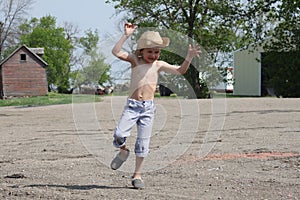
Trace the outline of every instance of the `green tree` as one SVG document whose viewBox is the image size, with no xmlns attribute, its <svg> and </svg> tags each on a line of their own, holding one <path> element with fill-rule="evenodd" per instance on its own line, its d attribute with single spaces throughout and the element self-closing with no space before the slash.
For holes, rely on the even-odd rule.
<svg viewBox="0 0 300 200">
<path fill-rule="evenodd" d="M 263 66 L 263 73 L 265 73 L 268 88 L 273 88 L 276 96 L 289 97 L 300 97 L 300 83 L 299 79 L 300 75 L 300 58 L 299 60 L 300 53 L 299 51 L 281 52 L 275 51 L 267 52 L 262 60 Z"/>
<path fill-rule="evenodd" d="M 97 30 L 96 30 L 93 32 L 92 30 L 88 30 L 86 31 L 85 32 L 85 36 L 79 38 L 79 47 L 80 45 L 84 52 L 84 54 L 88 54 L 92 51 L 96 49 L 97 49 L 98 44 L 99 40 L 99 35 Z"/>
<path fill-rule="evenodd" d="M 166 1 L 155 0 L 146 2 L 139 0 L 107 0 L 106 3 L 114 3 L 117 12 L 125 11 L 127 14 L 127 20 L 136 24 L 140 27 L 156 27 L 169 29 L 180 32 L 188 36 L 189 40 L 188 43 L 192 43 L 193 40 L 205 48 L 208 52 L 209 57 L 213 63 L 217 63 L 219 55 L 230 52 L 239 48 L 246 44 L 250 44 L 261 35 L 261 24 L 257 22 L 260 16 L 256 13 L 262 13 L 266 11 L 262 10 L 275 2 L 271 1 L 256 0 L 252 1 L 236 0 L 229 0 L 225 1 L 221 0 L 164 0 Z M 205 89 L 199 73 L 208 70 L 198 61 L 190 67 L 185 76 L 193 88 L 198 98 L 206 97 L 206 93 L 201 90 Z M 248 33 L 247 30 L 253 30 Z M 168 60 L 171 62 L 174 60 Z"/>
<path fill-rule="evenodd" d="M 264 46 L 265 52 L 262 61 L 264 67 L 264 71 L 268 87 L 274 89 L 277 96 L 290 97 L 300 97 L 300 78 L 300 21 L 300 0 L 284 0 L 277 4 L 276 11 L 267 17 L 269 21 L 273 21 L 277 20 L 275 28 L 266 33 L 272 37 Z"/>
<path fill-rule="evenodd" d="M 267 43 L 263 46 L 267 50 L 282 52 L 293 51 L 300 51 L 300 0 L 283 0 L 277 3 L 276 12 L 272 12 L 272 14 L 268 15 L 268 21 L 276 21 L 275 26 L 272 30 L 268 30 L 265 34 L 271 36 L 271 41 Z"/>
<path fill-rule="evenodd" d="M 73 72 L 74 82 L 74 86 L 80 88 L 82 84 L 95 86 L 98 85 L 102 85 L 107 82 L 110 82 L 110 76 L 109 72 L 110 68 L 110 65 L 106 64 L 104 55 L 98 52 L 99 35 L 97 31 L 88 30 L 83 37 L 79 38 L 79 45 L 83 52 L 81 56 L 80 68 Z"/>
<path fill-rule="evenodd" d="M 50 16 L 46 16 L 39 19 L 33 18 L 20 26 L 21 34 L 21 39 L 20 43 L 25 44 L 30 47 L 43 47 L 45 53 L 42 58 L 48 63 L 46 70 L 47 74 L 49 89 L 51 90 L 53 86 L 57 87 L 58 91 L 63 93 L 68 91 L 70 86 L 69 81 L 71 68 L 70 65 L 70 58 L 71 50 L 74 48 L 70 40 L 67 39 L 64 29 L 56 26 L 56 21 L 55 17 Z"/>
</svg>

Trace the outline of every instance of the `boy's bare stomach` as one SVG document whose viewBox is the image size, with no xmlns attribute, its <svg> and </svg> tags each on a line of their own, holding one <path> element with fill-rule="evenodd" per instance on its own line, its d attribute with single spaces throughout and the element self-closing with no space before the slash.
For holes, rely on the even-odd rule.
<svg viewBox="0 0 300 200">
<path fill-rule="evenodd" d="M 139 101 L 152 100 L 154 99 L 154 96 L 156 88 L 156 84 L 154 85 L 146 85 L 138 88 L 132 92 L 129 93 L 132 95 L 128 96 L 132 99 L 139 100 Z"/>
</svg>

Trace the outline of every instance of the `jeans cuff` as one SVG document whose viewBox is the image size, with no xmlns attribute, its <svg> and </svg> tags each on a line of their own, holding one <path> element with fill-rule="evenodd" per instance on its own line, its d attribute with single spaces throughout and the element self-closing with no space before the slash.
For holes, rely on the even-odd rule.
<svg viewBox="0 0 300 200">
<path fill-rule="evenodd" d="M 124 146 L 125 146 L 126 142 L 126 137 L 123 138 L 119 137 L 115 137 L 113 143 L 113 144 L 116 148 L 120 148 Z"/>
</svg>

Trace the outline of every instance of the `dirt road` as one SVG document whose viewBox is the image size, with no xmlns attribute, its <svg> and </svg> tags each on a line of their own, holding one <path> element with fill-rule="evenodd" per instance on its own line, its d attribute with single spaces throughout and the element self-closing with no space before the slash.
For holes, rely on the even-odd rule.
<svg viewBox="0 0 300 200">
<path fill-rule="evenodd" d="M 134 164 L 134 156 L 133 151 L 128 161 L 117 171 L 110 170 L 109 163 L 117 151 L 112 145 L 112 134 L 120 115 L 125 102 L 125 97 L 104 97 L 101 103 L 60 105 L 37 107 L 8 107 L 0 108 L 0 199 L 128 199 L 231 199 L 291 199 L 295 200 L 300 198 L 300 99 L 256 98 L 236 98 L 205 100 L 167 99 L 156 99 L 157 113 L 151 143 L 151 151 L 144 164 L 143 178 L 147 187 L 143 190 L 134 190 L 130 184 L 130 179 Z M 135 129 L 127 143 L 133 149 Z"/>
</svg>

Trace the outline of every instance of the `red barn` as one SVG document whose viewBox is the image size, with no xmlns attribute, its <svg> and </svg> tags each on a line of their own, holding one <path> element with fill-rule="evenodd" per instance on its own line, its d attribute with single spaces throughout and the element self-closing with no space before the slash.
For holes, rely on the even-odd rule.
<svg viewBox="0 0 300 200">
<path fill-rule="evenodd" d="M 0 98 L 14 97 L 35 96 L 39 96 L 46 95 L 48 91 L 48 86 L 46 72 L 46 66 L 48 65 L 41 57 L 43 53 L 43 48 L 29 48 L 24 45 L 17 49 L 5 59 L 0 63 Z"/>
</svg>

